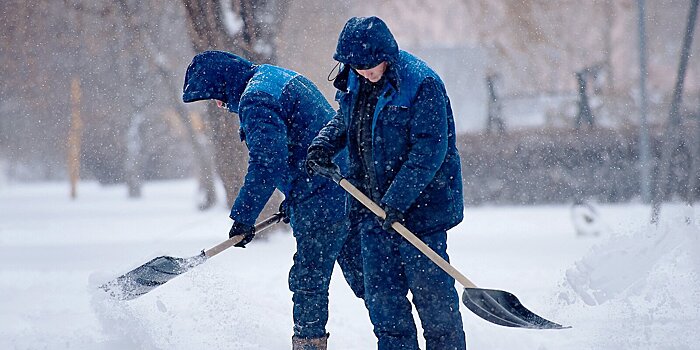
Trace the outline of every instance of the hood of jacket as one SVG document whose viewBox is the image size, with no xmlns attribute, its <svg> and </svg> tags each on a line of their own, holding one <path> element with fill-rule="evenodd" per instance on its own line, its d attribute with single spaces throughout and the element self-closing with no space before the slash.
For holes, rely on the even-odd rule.
<svg viewBox="0 0 700 350">
<path fill-rule="evenodd" d="M 334 56 L 335 60 L 358 69 L 368 69 L 376 66 L 384 61 L 391 63 L 397 60 L 399 53 L 397 42 L 387 26 L 379 17 L 354 17 L 348 20 L 340 34 Z"/>
<path fill-rule="evenodd" d="M 241 96 L 248 82 L 255 72 L 256 66 L 251 62 L 241 57 L 231 53 L 222 51 L 206 51 L 196 55 L 187 68 L 183 89 L 183 102 L 187 103 L 202 100 L 214 99 L 219 100 L 227 104 L 229 111 L 237 114 Z"/>
</svg>

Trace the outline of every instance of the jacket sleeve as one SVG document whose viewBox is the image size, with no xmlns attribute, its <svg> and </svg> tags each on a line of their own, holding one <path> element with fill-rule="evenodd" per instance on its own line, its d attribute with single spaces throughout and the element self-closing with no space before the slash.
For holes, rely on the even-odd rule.
<svg viewBox="0 0 700 350">
<path fill-rule="evenodd" d="M 422 82 L 412 104 L 407 159 L 402 165 L 381 201 L 383 205 L 392 207 L 402 212 L 407 211 L 425 188 L 432 180 L 442 164 L 447 153 L 448 143 L 448 134 L 447 103 L 444 91 L 434 78 L 428 78 Z"/>
<path fill-rule="evenodd" d="M 248 167 L 243 186 L 241 188 L 231 210 L 230 217 L 234 220 L 249 225 L 254 225 L 255 221 L 277 186 L 280 186 L 287 173 L 287 154 L 288 156 L 286 126 L 281 117 L 281 106 L 269 95 L 261 93 L 255 96 L 248 96 L 241 101 L 240 107 L 241 127 L 244 133 L 249 153 Z"/>
<path fill-rule="evenodd" d="M 316 137 L 311 142 L 309 149 L 320 148 L 328 152 L 332 155 L 335 155 L 339 152 L 346 146 L 347 130 L 347 125 L 341 109 L 338 109 L 334 117 L 321 129 Z"/>
</svg>

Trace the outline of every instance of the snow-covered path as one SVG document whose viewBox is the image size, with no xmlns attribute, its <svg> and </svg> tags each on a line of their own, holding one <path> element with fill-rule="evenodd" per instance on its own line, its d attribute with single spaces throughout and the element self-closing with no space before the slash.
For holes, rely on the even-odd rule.
<svg viewBox="0 0 700 350">
<path fill-rule="evenodd" d="M 224 240 L 229 224 L 225 207 L 205 212 L 195 210 L 196 182 L 188 180 L 147 184 L 141 201 L 128 200 L 124 187 L 101 187 L 93 183 L 81 183 L 77 201 L 69 200 L 67 184 L 14 184 L 0 189 L 0 349 L 289 349 L 291 329 L 291 296 L 286 283 L 294 247 L 292 236 L 282 228 L 244 249 L 232 249 L 138 299 L 126 303 L 110 301 L 96 286 L 159 255 L 191 256 Z M 467 208 L 465 222 L 451 231 L 448 248 L 453 264 L 479 286 L 505 290 L 517 295 L 528 308 L 545 317 L 574 327 L 568 330 L 544 331 L 503 328 L 486 322 L 461 308 L 470 349 L 696 349 L 700 336 L 694 329 L 700 320 L 700 213 L 680 205 L 664 205 L 662 222 L 657 228 L 646 224 L 650 209 L 637 203 L 596 207 L 607 230 L 601 236 L 576 237 L 569 206 Z M 354 297 L 338 274 L 331 284 L 330 349 L 373 349 L 375 342 L 364 305 Z"/>
</svg>

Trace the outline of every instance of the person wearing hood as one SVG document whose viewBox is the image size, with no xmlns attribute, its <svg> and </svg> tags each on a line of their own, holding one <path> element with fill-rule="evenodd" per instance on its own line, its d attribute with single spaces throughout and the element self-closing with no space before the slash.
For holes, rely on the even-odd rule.
<svg viewBox="0 0 700 350">
<path fill-rule="evenodd" d="M 462 182 L 460 161 L 455 142 L 455 127 L 449 99 L 440 77 L 422 60 L 399 48 L 387 25 L 377 17 L 354 17 L 347 22 L 340 34 L 334 58 L 341 67 L 334 81 L 339 108 L 332 120 L 323 127 L 308 149 L 307 168 L 323 176 L 334 168 L 333 156 L 345 149 L 349 150 L 350 163 L 346 178 L 387 212 L 386 220 L 380 220 L 358 201 L 350 201 L 351 230 L 360 231 L 365 275 L 365 298 L 380 350 L 399 349 L 418 350 L 416 327 L 407 294 L 410 289 L 423 328 L 427 349 L 466 349 L 466 343 L 454 279 L 441 269 L 390 227 L 392 223 L 399 221 L 448 262 L 446 232 L 463 220 Z"/>
<path fill-rule="evenodd" d="M 339 263 L 346 280 L 357 297 L 364 298 L 363 277 L 359 235 L 349 235 L 345 205 L 346 194 L 330 180 L 309 175 L 305 169 L 306 151 L 315 135 L 334 115 L 333 109 L 314 84 L 307 78 L 293 71 L 267 64 L 256 65 L 232 53 L 220 51 L 206 51 L 196 55 L 187 68 L 183 91 L 183 101 L 187 103 L 202 100 L 215 100 L 218 106 L 226 108 L 240 117 L 240 137 L 247 145 L 249 156 L 247 175 L 229 214 L 233 222 L 228 237 L 241 236 L 245 238 L 236 246 L 243 247 L 255 236 L 254 223 L 276 188 L 286 196 L 282 206 L 293 231 L 296 242 L 296 250 L 289 276 L 289 287 L 292 292 L 294 329 L 292 343 L 295 350 L 326 350 L 328 334 L 325 328 L 328 317 L 328 288 L 335 261 Z M 346 155 L 340 154 L 334 159 L 343 165 Z"/>
</svg>

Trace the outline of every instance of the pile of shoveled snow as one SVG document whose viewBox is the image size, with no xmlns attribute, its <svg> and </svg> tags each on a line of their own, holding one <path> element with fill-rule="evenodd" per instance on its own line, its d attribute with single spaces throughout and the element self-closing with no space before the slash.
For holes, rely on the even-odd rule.
<svg viewBox="0 0 700 350">
<path fill-rule="evenodd" d="M 562 289 L 558 294 L 563 314 L 575 315 L 578 319 L 597 318 L 605 314 L 611 322 L 589 323 L 596 348 L 645 348 L 690 349 L 700 343 L 700 334 L 693 325 L 700 321 L 700 239 L 700 228 L 691 210 L 673 210 L 667 212 L 659 224 L 649 224 L 644 217 L 637 224 L 612 233 L 608 239 L 592 247 L 589 252 L 566 271 Z"/>
</svg>

